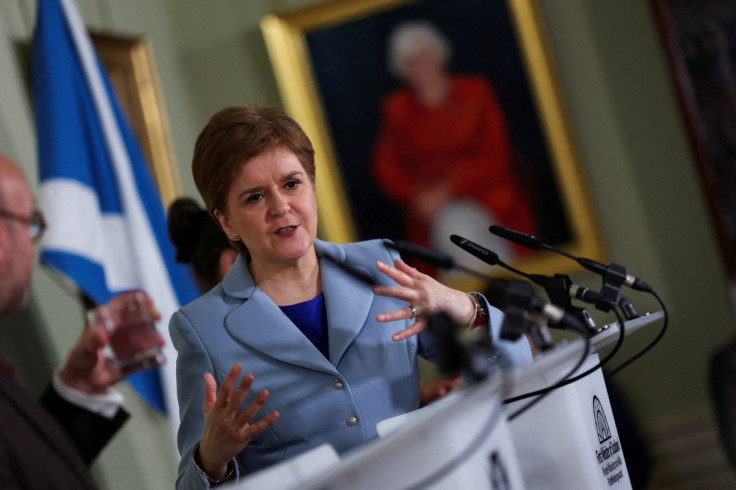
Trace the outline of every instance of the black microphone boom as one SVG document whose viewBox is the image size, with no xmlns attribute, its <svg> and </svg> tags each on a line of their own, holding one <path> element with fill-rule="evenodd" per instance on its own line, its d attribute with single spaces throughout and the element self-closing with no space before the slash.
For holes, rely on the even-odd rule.
<svg viewBox="0 0 736 490">
<path fill-rule="evenodd" d="M 508 281 L 492 278 L 455 263 L 454 259 L 449 255 L 426 248 L 406 241 L 398 240 L 394 242 L 390 240 L 385 240 L 384 243 L 388 247 L 398 251 L 404 257 L 409 257 L 417 259 L 440 269 L 447 270 L 456 269 L 481 280 L 497 291 L 503 293 L 507 285 Z"/>
<path fill-rule="evenodd" d="M 526 273 L 511 266 L 500 260 L 497 254 L 480 245 L 460 236 L 453 234 L 449 238 L 453 243 L 472 255 L 490 265 L 497 265 L 526 278 L 538 285 L 544 287 L 553 303 L 564 308 L 568 306 L 569 300 L 565 302 L 556 299 L 558 290 L 566 296 L 590 303 L 605 311 L 611 307 L 611 302 L 598 293 L 576 285 L 566 276 L 559 276 L 551 277 L 542 275 Z"/>
<path fill-rule="evenodd" d="M 495 265 L 499 264 L 500 260 L 497 254 L 467 239 L 453 233 L 450 237 L 451 242 L 488 264 L 491 265 Z"/>
<path fill-rule="evenodd" d="M 527 234 L 521 232 L 496 225 L 492 225 L 489 229 L 494 234 L 519 245 L 534 250 L 539 250 L 543 248 L 547 248 L 543 242 L 535 236 Z"/>
<path fill-rule="evenodd" d="M 385 241 L 386 245 L 397 250 L 403 255 L 409 256 L 426 262 L 439 268 L 448 269 L 457 269 L 484 281 L 493 289 L 507 299 L 511 296 L 516 296 L 511 291 L 517 292 L 516 301 L 527 310 L 542 314 L 553 324 L 561 328 L 568 328 L 587 333 L 585 328 L 579 319 L 573 317 L 557 306 L 538 299 L 531 290 L 519 285 L 513 284 L 521 281 L 510 281 L 492 278 L 455 263 L 454 259 L 449 255 L 441 253 L 410 243 L 399 240 L 395 242 Z M 492 251 L 488 253 L 495 255 Z"/>
<path fill-rule="evenodd" d="M 569 253 L 543 242 L 538 237 L 495 225 L 488 227 L 491 233 L 517 244 L 535 250 L 544 249 L 549 250 L 567 257 L 578 262 L 579 265 L 593 272 L 604 276 L 611 273 L 611 267 L 615 265 L 607 266 L 595 261 L 591 259 L 577 257 Z M 633 289 L 646 292 L 652 292 L 651 287 L 642 280 L 626 273 L 624 269 L 619 266 L 619 270 L 623 275 L 623 284 L 625 284 Z"/>
<path fill-rule="evenodd" d="M 387 245 L 397 250 L 402 254 L 415 258 L 435 267 L 442 269 L 451 269 L 457 266 L 456 265 L 452 257 L 405 241 L 398 240 L 395 242 L 386 241 Z"/>
</svg>

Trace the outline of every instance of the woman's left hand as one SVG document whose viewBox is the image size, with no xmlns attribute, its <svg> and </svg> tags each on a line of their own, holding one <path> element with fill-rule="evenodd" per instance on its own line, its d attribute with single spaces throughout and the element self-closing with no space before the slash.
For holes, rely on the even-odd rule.
<svg viewBox="0 0 736 490">
<path fill-rule="evenodd" d="M 415 315 L 416 321 L 406 329 L 396 333 L 391 337 L 395 341 L 400 341 L 417 334 L 427 327 L 427 316 L 443 311 L 462 325 L 470 325 L 475 317 L 475 307 L 471 298 L 465 293 L 448 287 L 440 283 L 430 276 L 420 272 L 397 258 L 392 267 L 380 261 L 376 263 L 378 270 L 397 282 L 398 286 L 374 286 L 373 290 L 376 295 L 391 297 L 407 301 L 409 305 L 394 311 L 380 314 L 376 317 L 379 322 L 387 322 L 410 319 Z"/>
</svg>

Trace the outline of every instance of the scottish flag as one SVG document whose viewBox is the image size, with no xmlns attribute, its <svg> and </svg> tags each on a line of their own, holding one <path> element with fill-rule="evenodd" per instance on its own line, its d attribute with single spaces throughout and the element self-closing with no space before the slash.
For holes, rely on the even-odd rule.
<svg viewBox="0 0 736 490">
<path fill-rule="evenodd" d="M 101 67 L 73 0 L 40 0 L 33 42 L 33 82 L 40 168 L 40 203 L 50 226 L 41 247 L 40 262 L 57 271 L 97 303 L 105 303 L 114 295 L 125 290 L 140 289 L 149 294 L 163 315 L 158 327 L 167 342 L 164 351 L 168 360 L 164 367 L 130 376 L 129 381 L 151 405 L 168 414 L 174 426 L 178 421 L 174 368 L 176 355 L 168 336 L 168 320 L 177 308 L 197 296 L 197 291 L 187 269 L 174 262 L 174 250 L 168 239 L 163 205 L 135 138 L 116 101 L 105 71 Z"/>
</svg>

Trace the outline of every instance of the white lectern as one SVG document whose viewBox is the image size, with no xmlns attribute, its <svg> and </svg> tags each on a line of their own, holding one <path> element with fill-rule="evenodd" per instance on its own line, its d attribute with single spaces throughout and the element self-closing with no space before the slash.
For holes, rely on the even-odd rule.
<svg viewBox="0 0 736 490">
<path fill-rule="evenodd" d="M 549 386 L 557 382 L 575 366 L 584 351 L 584 342 L 577 340 L 556 347 L 540 355 L 529 365 L 495 373 L 482 383 L 450 395 L 422 409 L 381 422 L 377 427 L 380 437 L 339 457 L 330 446 L 323 446 L 255 474 L 237 484 L 233 488 L 316 489 L 385 490 L 464 489 L 483 490 L 564 489 L 583 490 L 631 488 L 627 470 L 607 393 L 600 370 L 553 392 L 509 423 L 507 417 L 529 402 L 531 398 L 502 406 L 502 400 Z M 616 342 L 619 331 L 618 324 L 610 324 L 592 338 L 591 353 L 577 372 L 582 372 L 598 363 L 597 351 Z M 625 322 L 627 335 L 641 327 L 662 318 L 662 311 Z"/>
<path fill-rule="evenodd" d="M 383 490 L 436 489 L 458 490 L 467 488 L 476 490 L 524 489 L 523 482 L 512 440 L 500 403 L 498 379 L 492 378 L 487 381 L 423 409 L 378 424 L 381 438 L 345 454 L 337 467 L 320 477 L 304 482 L 302 489 L 379 489 Z"/>
<path fill-rule="evenodd" d="M 555 390 L 509 423 L 527 489 L 630 489 L 631 485 L 602 373 L 600 369 L 575 382 Z M 510 398 L 547 387 L 559 381 L 574 368 L 584 351 L 584 342 L 577 340 L 537 357 L 531 365 L 512 369 L 513 389 L 505 398 Z M 593 337 L 590 355 L 576 373 L 581 373 L 599 363 L 597 351 L 616 342 L 619 334 L 619 325 L 610 323 L 607 328 Z M 625 322 L 626 335 L 663 317 L 662 311 Z M 507 415 L 511 415 L 534 398 L 530 398 L 504 405 Z"/>
<path fill-rule="evenodd" d="M 234 490 L 251 490 L 255 489 L 284 490 L 302 490 L 304 481 L 324 473 L 338 465 L 340 461 L 340 457 L 332 446 L 328 444 L 324 444 L 285 461 L 249 475 L 242 479 L 236 484 L 227 485 L 219 488 Z"/>
</svg>

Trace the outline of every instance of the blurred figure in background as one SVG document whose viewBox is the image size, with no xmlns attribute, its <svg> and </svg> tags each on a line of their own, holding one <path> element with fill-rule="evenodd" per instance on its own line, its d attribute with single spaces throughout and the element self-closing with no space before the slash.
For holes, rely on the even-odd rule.
<svg viewBox="0 0 736 490">
<path fill-rule="evenodd" d="M 238 254 L 222 230 L 206 210 L 201 207 L 195 200 L 187 197 L 182 197 L 177 199 L 170 205 L 168 213 L 168 233 L 176 251 L 175 261 L 189 266 L 201 292 L 205 293 L 214 287 L 227 274 L 237 258 Z"/>
<path fill-rule="evenodd" d="M 452 49 L 444 35 L 428 22 L 408 22 L 397 26 L 388 42 L 388 62 L 391 73 L 406 85 L 385 96 L 381 106 L 381 119 L 373 156 L 373 175 L 378 185 L 388 197 L 404 209 L 406 240 L 449 253 L 464 263 L 469 257 L 448 241 L 450 233 L 460 234 L 505 256 L 527 252 L 490 235 L 488 225 L 495 224 L 534 234 L 536 225 L 531 198 L 517 180 L 512 163 L 513 150 L 503 113 L 490 82 L 479 76 L 450 74 L 447 69 Z"/>
</svg>

